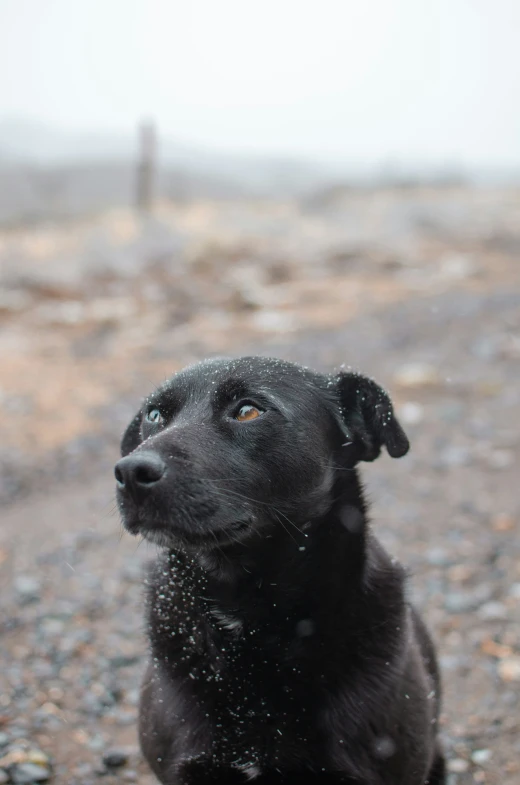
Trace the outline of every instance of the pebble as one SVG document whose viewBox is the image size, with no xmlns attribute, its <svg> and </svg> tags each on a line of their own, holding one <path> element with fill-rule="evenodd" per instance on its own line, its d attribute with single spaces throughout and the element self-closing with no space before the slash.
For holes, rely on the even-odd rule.
<svg viewBox="0 0 520 785">
<path fill-rule="evenodd" d="M 455 758 L 447 761 L 447 768 L 449 772 L 456 773 L 463 773 L 467 771 L 469 767 L 468 761 L 462 758 Z"/>
<path fill-rule="evenodd" d="M 50 767 L 50 760 L 48 756 L 42 751 L 38 749 L 34 748 L 29 750 L 26 754 L 27 762 L 46 767 Z"/>
<path fill-rule="evenodd" d="M 487 763 L 491 759 L 492 755 L 492 751 L 488 749 L 479 749 L 471 752 L 471 759 L 474 764 L 481 765 Z"/>
<path fill-rule="evenodd" d="M 499 470 L 503 470 L 509 468 L 514 464 L 515 457 L 512 450 L 502 449 L 496 449 L 491 452 L 488 457 L 488 464 L 492 469 Z"/>
<path fill-rule="evenodd" d="M 447 611 L 454 614 L 460 613 L 464 613 L 475 610 L 481 606 L 487 599 L 484 595 L 485 586 L 480 590 L 476 590 L 473 592 L 449 592 L 445 597 L 444 606 Z"/>
<path fill-rule="evenodd" d="M 518 582 L 511 585 L 508 592 L 509 596 L 515 599 L 520 599 L 520 582 Z"/>
<path fill-rule="evenodd" d="M 498 620 L 505 620 L 508 616 L 508 609 L 503 603 L 496 601 L 490 601 L 481 606 L 478 611 L 478 614 L 480 618 L 487 621 Z"/>
<path fill-rule="evenodd" d="M 443 548 L 441 547 L 429 548 L 426 554 L 426 559 L 430 565 L 439 567 L 448 566 L 453 563 L 453 557 Z"/>
<path fill-rule="evenodd" d="M 438 372 L 434 366 L 427 363 L 418 362 L 416 363 L 407 363 L 399 367 L 394 375 L 394 381 L 396 385 L 409 389 L 418 389 L 435 386 L 439 384 L 440 380 Z"/>
<path fill-rule="evenodd" d="M 14 581 L 14 588 L 22 605 L 38 601 L 40 600 L 41 586 L 39 581 L 34 577 L 27 575 L 18 575 Z"/>
<path fill-rule="evenodd" d="M 507 657 L 501 660 L 498 664 L 498 673 L 501 679 L 506 682 L 520 682 L 520 655 L 512 655 L 514 656 Z"/>
<path fill-rule="evenodd" d="M 9 742 L 9 737 L 7 733 L 1 732 L 0 733 L 0 747 L 6 746 Z M 518 585 L 520 589 L 520 584 L 518 584 Z"/>
<path fill-rule="evenodd" d="M 17 784 L 46 782 L 50 779 L 51 775 L 49 768 L 39 765 L 31 763 L 22 763 L 14 766 L 11 775 L 12 782 Z"/>
<path fill-rule="evenodd" d="M 104 764 L 107 768 L 118 768 L 124 766 L 128 761 L 128 755 L 124 751 L 116 749 L 112 749 L 114 750 L 109 750 L 104 754 L 102 759 Z"/>
<path fill-rule="evenodd" d="M 8 783 L 10 781 L 10 777 L 8 773 L 4 770 L 0 768 L 0 785 L 4 785 L 4 783 Z"/>
<path fill-rule="evenodd" d="M 436 462 L 440 468 L 451 468 L 459 466 L 468 465 L 471 461 L 471 452 L 467 447 L 454 445 L 450 445 L 441 451 Z"/>
<path fill-rule="evenodd" d="M 410 401 L 406 401 L 398 408 L 398 417 L 403 425 L 413 426 L 419 424 L 424 418 L 424 409 L 422 405 L 416 402 Z"/>
<path fill-rule="evenodd" d="M 515 526 L 515 522 L 512 516 L 506 513 L 499 513 L 491 518 L 491 525 L 494 530 L 501 532 L 505 532 L 513 530 Z"/>
<path fill-rule="evenodd" d="M 469 256 L 461 254 L 451 254 L 443 257 L 439 262 L 438 275 L 440 279 L 447 282 L 460 281 L 472 276 L 477 272 L 477 266 L 474 260 Z"/>
</svg>

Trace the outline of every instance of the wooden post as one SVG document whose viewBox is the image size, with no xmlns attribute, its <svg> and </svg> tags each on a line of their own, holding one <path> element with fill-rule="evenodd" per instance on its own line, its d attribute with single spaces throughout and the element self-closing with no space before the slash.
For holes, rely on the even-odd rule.
<svg viewBox="0 0 520 785">
<path fill-rule="evenodd" d="M 144 212 L 151 210 L 153 206 L 156 175 L 157 153 L 157 144 L 156 129 L 154 123 L 150 121 L 146 121 L 141 123 L 138 130 L 139 134 L 139 154 L 137 172 L 136 195 L 136 204 L 138 209 Z"/>
</svg>

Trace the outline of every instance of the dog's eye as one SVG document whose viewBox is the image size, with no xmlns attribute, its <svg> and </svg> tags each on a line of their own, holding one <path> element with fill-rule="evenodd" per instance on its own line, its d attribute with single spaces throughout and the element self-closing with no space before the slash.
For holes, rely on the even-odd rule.
<svg viewBox="0 0 520 785">
<path fill-rule="evenodd" d="M 247 404 L 240 407 L 240 408 L 235 415 L 235 419 L 242 422 L 252 420 L 258 418 L 263 412 L 258 408 L 250 404 Z"/>
<path fill-rule="evenodd" d="M 146 418 L 149 422 L 154 423 L 159 423 L 163 421 L 163 418 L 161 413 L 158 408 L 153 408 L 155 409 L 152 409 L 147 413 Z"/>
</svg>

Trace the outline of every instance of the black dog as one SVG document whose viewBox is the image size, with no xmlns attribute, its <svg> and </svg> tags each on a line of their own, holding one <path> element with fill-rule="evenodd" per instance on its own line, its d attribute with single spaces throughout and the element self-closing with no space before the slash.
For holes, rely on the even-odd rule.
<svg viewBox="0 0 520 785">
<path fill-rule="evenodd" d="M 207 361 L 178 373 L 150 397 L 128 427 L 122 441 L 122 458 L 115 468 L 119 504 L 125 528 L 166 548 L 149 581 L 148 617 L 151 657 L 143 688 L 140 712 L 140 741 L 147 760 L 161 783 L 300 783 L 337 782 L 367 785 L 439 785 L 444 782 L 444 763 L 437 738 L 439 684 L 433 647 L 423 624 L 406 599 L 403 569 L 387 555 L 367 526 L 365 501 L 355 467 L 359 460 L 374 461 L 384 444 L 391 457 L 402 457 L 410 447 L 386 393 L 371 380 L 347 371 L 328 377 L 277 359 L 247 357 Z"/>
</svg>

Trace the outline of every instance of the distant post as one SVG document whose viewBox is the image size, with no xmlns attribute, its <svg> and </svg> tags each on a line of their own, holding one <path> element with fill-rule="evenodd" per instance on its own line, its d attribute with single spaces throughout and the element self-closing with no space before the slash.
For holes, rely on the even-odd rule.
<svg viewBox="0 0 520 785">
<path fill-rule="evenodd" d="M 138 155 L 137 180 L 136 187 L 136 204 L 138 209 L 144 212 L 150 211 L 153 206 L 156 175 L 157 159 L 157 138 L 155 124 L 150 121 L 140 123 L 138 131 L 138 142 L 139 146 Z"/>
</svg>

